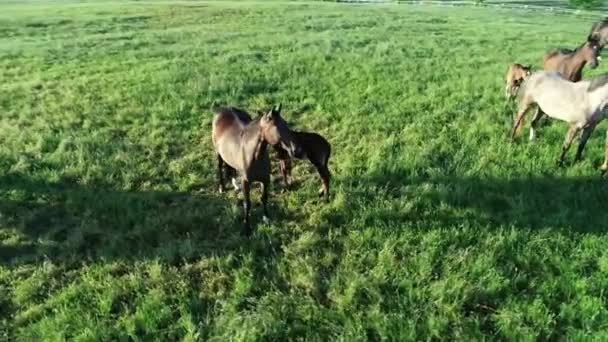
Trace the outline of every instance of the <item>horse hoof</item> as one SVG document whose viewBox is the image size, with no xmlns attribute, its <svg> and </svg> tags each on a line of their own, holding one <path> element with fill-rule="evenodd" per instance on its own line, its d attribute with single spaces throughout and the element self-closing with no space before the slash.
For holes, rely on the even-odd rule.
<svg viewBox="0 0 608 342">
<path fill-rule="evenodd" d="M 222 188 L 221 185 L 218 189 L 218 191 L 221 195 L 224 191 L 223 186 Z"/>
<path fill-rule="evenodd" d="M 270 221 L 270 219 L 265 215 L 263 215 L 262 219 L 265 224 L 268 224 Z"/>
<path fill-rule="evenodd" d="M 238 183 L 235 178 L 232 178 L 232 181 L 231 181 L 234 188 L 237 193 L 241 191 L 241 189 Z"/>
</svg>

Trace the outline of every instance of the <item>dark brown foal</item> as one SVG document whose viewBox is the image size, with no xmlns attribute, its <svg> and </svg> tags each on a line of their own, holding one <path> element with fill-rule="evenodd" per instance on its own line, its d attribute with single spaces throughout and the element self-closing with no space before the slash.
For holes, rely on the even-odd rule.
<svg viewBox="0 0 608 342">
<path fill-rule="evenodd" d="M 315 133 L 291 131 L 294 137 L 298 146 L 302 149 L 303 153 L 302 157 L 296 159 L 308 159 L 315 167 L 322 181 L 322 185 L 319 191 L 319 195 L 324 197 L 325 202 L 329 202 L 329 193 L 330 173 L 328 167 L 328 163 L 331 153 L 331 146 L 327 140 L 320 135 Z M 283 183 L 286 188 L 291 184 L 291 159 L 285 151 L 276 147 L 277 154 L 280 161 L 280 171 L 283 179 Z"/>
</svg>

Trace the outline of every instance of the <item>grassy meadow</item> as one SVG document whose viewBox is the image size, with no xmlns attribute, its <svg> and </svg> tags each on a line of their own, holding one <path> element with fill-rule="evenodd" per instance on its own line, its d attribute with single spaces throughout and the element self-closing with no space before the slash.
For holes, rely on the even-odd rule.
<svg viewBox="0 0 608 342">
<path fill-rule="evenodd" d="M 514 145 L 506 142 L 514 109 L 504 101 L 504 74 L 509 63 L 522 62 L 539 67 L 543 54 L 552 47 L 575 47 L 584 41 L 592 22 L 576 16 L 478 7 L 455 8 L 426 5 L 360 5 L 296 2 L 6 2 L 0 3 L 0 340 L 34 341 L 357 340 L 556 340 L 608 339 L 608 181 L 598 176 L 607 124 L 601 123 L 587 145 L 583 161 L 572 166 L 575 145 L 568 155 L 568 167 L 554 166 L 568 126 L 561 122 L 545 121 L 534 144 L 527 141 L 527 128 Z M 217 194 L 216 163 L 210 136 L 213 105 L 229 104 L 252 112 L 283 102 L 284 116 L 293 128 L 321 133 L 332 143 L 332 202 L 323 205 L 315 195 L 320 183 L 312 166 L 303 162 L 294 164 L 294 190 L 284 193 L 276 182 L 271 188 L 269 224 L 263 223 L 258 186 L 252 193 L 254 234 L 249 240 L 241 235 L 241 209 L 235 192 Z M 608 63 L 585 73 L 585 78 L 608 71 Z"/>
</svg>

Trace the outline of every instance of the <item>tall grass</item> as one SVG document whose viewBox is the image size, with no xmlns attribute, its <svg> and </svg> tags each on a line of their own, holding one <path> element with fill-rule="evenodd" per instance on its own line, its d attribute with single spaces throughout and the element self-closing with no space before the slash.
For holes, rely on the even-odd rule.
<svg viewBox="0 0 608 342">
<path fill-rule="evenodd" d="M 561 122 L 544 123 L 534 144 L 521 137 L 514 145 L 506 142 L 513 110 L 504 100 L 503 76 L 510 62 L 539 64 L 545 51 L 557 46 L 575 47 L 585 38 L 591 23 L 575 17 L 486 8 L 455 8 L 397 5 L 350 5 L 317 3 L 165 2 L 13 2 L 0 5 L 0 340 L 283 340 L 544 339 L 606 338 L 608 315 L 605 291 L 608 281 L 606 182 L 597 177 L 603 151 L 603 123 L 589 142 L 582 162 L 561 169 L 553 166 L 567 127 Z M 271 188 L 271 223 L 262 224 L 260 206 L 253 209 L 257 231 L 250 240 L 240 236 L 240 207 L 235 193 L 216 194 L 215 159 L 210 140 L 211 106 L 227 103 L 252 111 L 280 102 L 292 127 L 321 133 L 332 143 L 333 196 L 327 206 L 315 197 L 320 182 L 311 166 L 299 162 L 294 170 L 295 190 L 281 194 L 278 183 Z M 585 78 L 607 70 L 603 65 Z M 253 203 L 259 203 L 259 192 L 253 191 Z"/>
</svg>

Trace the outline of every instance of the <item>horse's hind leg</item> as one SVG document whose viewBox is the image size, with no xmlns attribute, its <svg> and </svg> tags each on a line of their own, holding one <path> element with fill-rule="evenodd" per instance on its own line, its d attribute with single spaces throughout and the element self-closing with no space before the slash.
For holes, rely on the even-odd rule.
<svg viewBox="0 0 608 342">
<path fill-rule="evenodd" d="M 223 176 L 224 174 L 223 172 L 224 162 L 222 158 L 218 152 L 217 156 L 218 166 L 218 175 L 219 187 L 218 189 L 219 193 L 223 193 L 224 189 L 224 180 Z"/>
<path fill-rule="evenodd" d="M 530 129 L 529 138 L 530 141 L 534 140 L 536 136 L 536 131 L 539 121 L 543 118 L 544 114 L 539 106 L 536 106 L 536 111 L 532 120 Z"/>
<path fill-rule="evenodd" d="M 608 129 L 606 133 L 605 152 L 604 161 L 601 167 L 602 175 L 606 174 L 606 173 L 608 170 Z"/>
<path fill-rule="evenodd" d="M 327 162 L 323 164 L 315 164 L 315 166 L 320 176 L 322 182 L 322 186 L 318 192 L 319 196 L 324 196 L 324 198 L 325 202 L 329 202 L 329 189 L 330 177 L 330 173 L 327 166 Z"/>
<path fill-rule="evenodd" d="M 562 147 L 562 151 L 558 160 L 557 159 L 557 164 L 558 166 L 562 166 L 565 158 L 565 156 L 578 132 L 581 129 L 575 124 L 571 124 Z"/>
<path fill-rule="evenodd" d="M 596 122 L 592 123 L 591 123 L 584 128 L 581 136 L 580 139 L 575 158 L 575 162 L 581 161 L 582 153 L 589 138 L 596 126 Z"/>
<path fill-rule="evenodd" d="M 269 215 L 267 206 L 269 189 L 269 183 L 271 182 L 267 181 L 269 182 L 263 182 L 261 183 L 262 191 L 262 195 L 261 199 L 263 206 L 263 218 L 264 222 L 268 222 L 269 220 Z"/>
<path fill-rule="evenodd" d="M 243 232 L 246 236 L 250 236 L 252 232 L 250 221 L 250 212 L 251 208 L 250 193 L 250 184 L 246 179 L 242 179 L 243 203 L 243 211 L 244 215 L 243 222 Z"/>
</svg>

